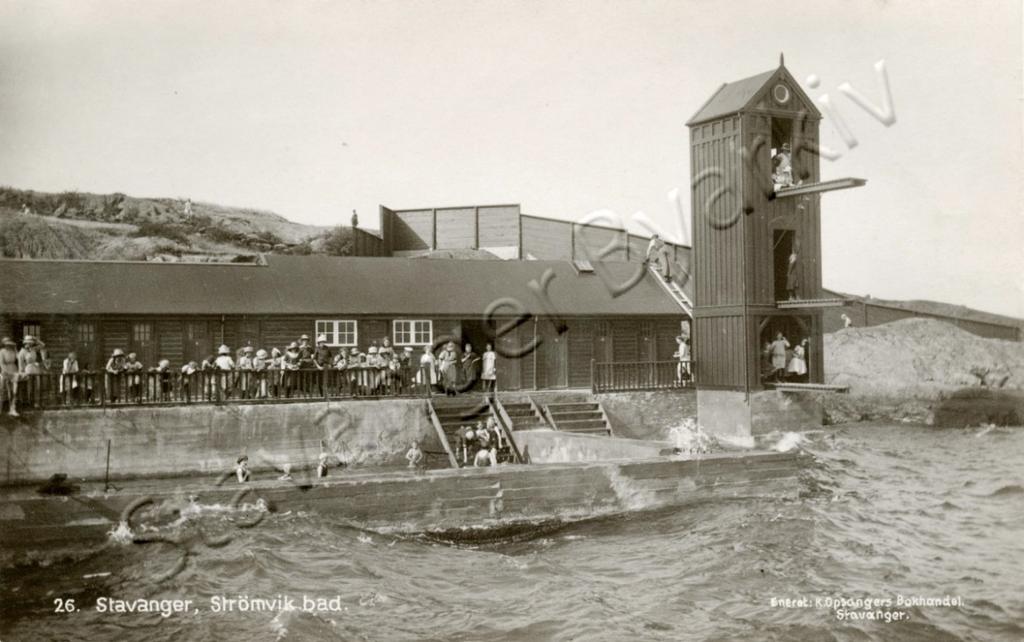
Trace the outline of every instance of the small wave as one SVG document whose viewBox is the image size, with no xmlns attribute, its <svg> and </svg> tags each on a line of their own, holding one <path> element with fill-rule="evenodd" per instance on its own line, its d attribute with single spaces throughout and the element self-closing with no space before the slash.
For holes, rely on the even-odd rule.
<svg viewBox="0 0 1024 642">
<path fill-rule="evenodd" d="M 1007 496 L 1018 495 L 1024 493 L 1024 486 L 1013 484 L 1000 487 L 988 495 L 990 497 Z"/>
<path fill-rule="evenodd" d="M 788 452 L 799 447 L 804 440 L 804 436 L 796 432 L 786 432 L 773 447 L 773 450 L 780 452 Z"/>
<path fill-rule="evenodd" d="M 119 544 L 130 544 L 133 542 L 134 534 L 131 529 L 125 521 L 121 521 L 115 528 L 108 532 L 108 538 L 112 541 Z"/>
<path fill-rule="evenodd" d="M 372 607 L 381 604 L 387 603 L 389 599 L 386 595 L 373 591 L 368 591 L 368 592 L 361 594 L 358 602 L 361 607 Z"/>
</svg>

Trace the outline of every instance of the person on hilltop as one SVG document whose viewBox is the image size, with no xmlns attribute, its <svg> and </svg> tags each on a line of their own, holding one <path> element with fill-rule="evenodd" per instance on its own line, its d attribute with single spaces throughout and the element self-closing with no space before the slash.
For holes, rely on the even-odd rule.
<svg viewBox="0 0 1024 642">
<path fill-rule="evenodd" d="M 3 337 L 0 341 L 0 411 L 4 402 L 8 403 L 8 414 L 13 417 L 19 416 L 17 410 L 17 390 L 20 374 L 18 364 L 17 344 L 10 337 Z"/>
</svg>

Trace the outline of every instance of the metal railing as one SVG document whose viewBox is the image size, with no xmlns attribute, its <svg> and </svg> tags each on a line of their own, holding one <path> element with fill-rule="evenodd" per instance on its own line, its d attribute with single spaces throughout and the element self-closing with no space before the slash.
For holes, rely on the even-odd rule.
<svg viewBox="0 0 1024 642">
<path fill-rule="evenodd" d="M 668 389 L 681 389 L 693 386 L 693 361 L 667 361 L 604 363 L 592 362 L 592 389 L 593 393 Z"/>
<path fill-rule="evenodd" d="M 84 371 L 72 374 L 48 373 L 21 375 L 17 385 L 17 410 L 37 408 L 42 409 L 147 405 L 160 404 L 187 404 L 282 400 L 402 397 L 429 397 L 434 393 L 428 370 L 358 367 L 343 370 L 323 369 L 240 371 L 203 370 L 188 374 L 171 371 L 125 372 L 117 373 Z"/>
</svg>

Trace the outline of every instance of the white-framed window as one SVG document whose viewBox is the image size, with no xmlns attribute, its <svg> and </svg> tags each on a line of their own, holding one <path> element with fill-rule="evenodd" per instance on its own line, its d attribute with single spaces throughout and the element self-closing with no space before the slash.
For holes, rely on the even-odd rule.
<svg viewBox="0 0 1024 642">
<path fill-rule="evenodd" d="M 425 345 L 433 343 L 432 320 L 395 320 L 393 323 L 393 342 L 395 346 L 416 345 Z"/>
<path fill-rule="evenodd" d="M 326 335 L 328 345 L 333 346 L 356 346 L 358 341 L 357 320 L 317 320 L 315 323 L 315 336 L 322 334 Z"/>
</svg>

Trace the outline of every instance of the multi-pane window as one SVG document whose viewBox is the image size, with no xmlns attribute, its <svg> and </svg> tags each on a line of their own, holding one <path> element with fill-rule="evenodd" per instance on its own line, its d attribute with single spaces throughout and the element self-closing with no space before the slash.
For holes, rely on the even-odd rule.
<svg viewBox="0 0 1024 642">
<path fill-rule="evenodd" d="M 132 338 L 134 343 L 142 343 L 150 341 L 152 338 L 152 324 L 148 323 L 135 323 L 132 327 Z"/>
<path fill-rule="evenodd" d="M 322 334 L 326 336 L 328 345 L 335 346 L 353 346 L 357 345 L 357 322 L 354 320 L 317 320 L 315 326 L 315 334 L 318 335 Z"/>
<path fill-rule="evenodd" d="M 22 324 L 22 337 L 27 336 L 33 336 L 37 341 L 42 341 L 41 330 L 41 324 L 34 322 L 27 322 Z"/>
<path fill-rule="evenodd" d="M 393 343 L 400 346 L 409 345 L 424 345 L 431 344 L 433 340 L 432 333 L 432 320 L 396 320 L 393 324 Z"/>
<path fill-rule="evenodd" d="M 81 323 L 76 326 L 76 335 L 77 343 L 82 344 L 94 343 L 96 339 L 96 325 L 93 323 Z"/>
</svg>

